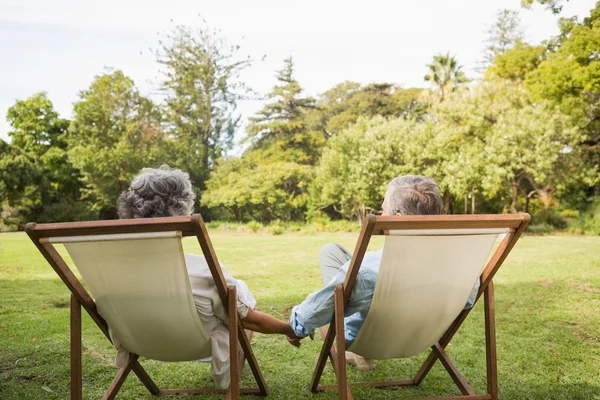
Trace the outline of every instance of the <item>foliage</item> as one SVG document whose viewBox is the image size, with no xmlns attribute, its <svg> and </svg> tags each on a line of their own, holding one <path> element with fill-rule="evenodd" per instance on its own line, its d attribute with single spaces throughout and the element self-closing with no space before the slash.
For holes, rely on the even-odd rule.
<svg viewBox="0 0 600 400">
<path fill-rule="evenodd" d="M 321 95 L 318 104 L 325 121 L 325 129 L 328 136 L 332 136 L 353 124 L 361 117 L 371 118 L 376 116 L 391 117 L 409 116 L 420 117 L 426 112 L 424 105 L 419 102 L 422 89 L 416 88 L 403 89 L 397 85 L 386 83 L 377 83 L 364 85 L 354 82 L 346 81 L 335 86 Z"/>
<path fill-rule="evenodd" d="M 19 215 L 20 220 L 16 224 L 19 228 L 30 219 L 36 219 L 42 208 L 58 202 L 75 200 L 78 196 L 80 184 L 78 172 L 67 159 L 65 136 L 70 121 L 60 118 L 45 93 L 38 93 L 25 100 L 17 100 L 13 106 L 8 109 L 7 119 L 12 129 L 8 133 L 12 140 L 10 145 L 0 142 L 0 205 L 4 202 L 17 212 L 12 215 Z"/>
<path fill-rule="evenodd" d="M 207 189 L 203 194 L 202 205 L 209 207 L 222 207 L 229 211 L 236 221 L 242 221 L 250 219 L 266 222 L 276 219 L 289 220 L 297 220 L 303 218 L 308 199 L 306 192 L 306 184 L 314 177 L 314 168 L 310 166 L 284 162 L 262 163 L 258 164 L 245 158 L 232 158 L 220 162 L 207 184 Z"/>
<path fill-rule="evenodd" d="M 162 149 L 164 138 L 160 126 L 160 115 L 155 105 L 148 99 L 142 96 L 135 87 L 134 82 L 120 71 L 96 76 L 89 89 L 80 92 L 79 101 L 74 104 L 74 118 L 69 129 L 68 141 L 69 145 L 68 153 L 69 159 L 81 172 L 85 186 L 82 192 L 85 198 L 90 200 L 94 210 L 102 212 L 106 216 L 114 216 L 117 198 L 121 192 L 127 189 L 133 177 L 144 167 L 160 165 L 163 161 Z"/>
<path fill-rule="evenodd" d="M 461 69 L 463 67 L 458 65 L 456 58 L 452 56 L 449 53 L 445 55 L 441 54 L 434 56 L 432 63 L 427 65 L 429 72 L 424 78 L 425 80 L 434 84 L 438 93 L 440 102 L 444 100 L 447 92 L 451 91 L 460 86 L 469 82 L 469 80 Z"/>
<path fill-rule="evenodd" d="M 250 122 L 246 130 L 248 135 L 246 139 L 251 145 L 247 152 L 253 152 L 261 159 L 282 162 L 296 162 L 302 164 L 314 164 L 318 158 L 320 150 L 325 140 L 323 132 L 318 130 L 311 130 L 307 123 L 306 118 L 308 111 L 316 109 L 316 100 L 310 97 L 301 97 L 302 89 L 293 76 L 294 70 L 292 57 L 284 59 L 284 68 L 276 73 L 278 83 L 267 97 L 272 101 L 268 103 L 254 116 L 249 118 Z"/>
<path fill-rule="evenodd" d="M 395 176 L 407 173 L 416 173 L 413 160 L 405 156 L 408 145 L 413 137 L 418 137 L 419 126 L 415 121 L 399 118 L 388 121 L 382 117 L 376 117 L 370 120 L 361 117 L 355 124 L 330 139 L 323 153 L 317 179 L 320 185 L 320 198 L 321 206 L 332 204 L 338 212 L 347 217 L 361 219 L 369 212 L 379 209 L 383 199 L 387 183 Z"/>
<path fill-rule="evenodd" d="M 216 30 L 212 30 L 204 26 L 194 28 L 185 26 L 176 26 L 166 37 L 164 41 L 159 41 L 160 49 L 155 52 L 158 61 L 163 67 L 163 79 L 160 86 L 167 96 L 165 110 L 166 122 L 171 143 L 170 163 L 188 172 L 197 189 L 203 189 L 210 172 L 216 162 L 231 145 L 234 134 L 240 123 L 240 116 L 236 114 L 237 103 L 248 91 L 246 87 L 239 79 L 240 72 L 250 64 L 250 59 L 237 57 L 239 46 L 232 45 Z"/>
<path fill-rule="evenodd" d="M 528 73 L 526 77 L 527 86 L 535 99 L 545 99 L 559 105 L 562 111 L 574 117 L 575 123 L 584 128 L 587 133 L 586 143 L 592 146 L 600 142 L 600 59 L 597 52 L 600 47 L 600 1 L 593 10 L 591 17 L 585 19 L 583 23 L 577 23 L 569 27 L 565 38 L 557 50 L 549 54 L 545 60 L 541 62 L 538 68 Z"/>
<path fill-rule="evenodd" d="M 557 211 L 550 209 L 543 209 L 536 213 L 532 216 L 531 225 L 543 225 L 548 226 L 552 228 L 561 230 L 567 228 L 567 222 Z"/>
<path fill-rule="evenodd" d="M 570 230 L 578 233 L 582 233 L 596 235 L 600 235 L 600 201 L 596 200 L 595 202 L 590 205 L 586 211 L 581 213 L 582 214 L 578 218 L 571 222 L 570 226 Z"/>
<path fill-rule="evenodd" d="M 567 0 L 521 0 L 522 7 L 529 8 L 536 2 L 544 6 L 554 14 L 559 14 L 561 11 L 564 4 Z"/>
<path fill-rule="evenodd" d="M 485 48 L 483 54 L 482 59 L 479 64 L 479 70 L 485 72 L 486 68 L 495 63 L 496 57 L 505 53 L 517 43 L 524 39 L 524 35 L 518 11 L 507 9 L 501 9 L 496 11 L 494 23 L 486 30 Z"/>
<path fill-rule="evenodd" d="M 513 81 L 524 82 L 527 73 L 535 70 L 545 58 L 547 49 L 543 46 L 533 46 L 524 42 L 519 41 L 514 44 L 514 47 L 501 54 L 496 55 L 494 64 L 487 69 L 485 75 L 486 79 L 492 79 L 496 78 Z"/>
</svg>

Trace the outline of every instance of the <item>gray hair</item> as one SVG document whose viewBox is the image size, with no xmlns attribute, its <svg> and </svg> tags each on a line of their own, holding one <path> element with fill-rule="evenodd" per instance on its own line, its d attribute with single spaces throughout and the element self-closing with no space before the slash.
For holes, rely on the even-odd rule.
<svg viewBox="0 0 600 400">
<path fill-rule="evenodd" d="M 158 168 L 144 168 L 133 180 L 128 191 L 122 193 L 118 200 L 118 214 L 120 219 L 165 217 L 172 216 L 186 216 L 192 214 L 195 195 L 188 174 L 176 168 L 171 168 L 167 165 L 163 165 Z"/>
<path fill-rule="evenodd" d="M 384 201 L 384 207 L 389 215 L 401 214 L 402 215 L 430 215 L 441 214 L 442 202 L 439 187 L 435 180 L 424 176 L 414 175 L 407 175 L 394 178 L 388 185 Z"/>
</svg>

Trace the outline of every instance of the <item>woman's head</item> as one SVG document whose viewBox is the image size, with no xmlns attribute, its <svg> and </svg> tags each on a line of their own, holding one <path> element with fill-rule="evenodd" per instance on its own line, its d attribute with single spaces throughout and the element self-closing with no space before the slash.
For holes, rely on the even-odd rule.
<svg viewBox="0 0 600 400">
<path fill-rule="evenodd" d="M 122 193 L 118 200 L 118 214 L 121 219 L 166 217 L 173 216 L 186 216 L 192 214 L 195 196 L 188 174 L 176 168 L 170 168 L 167 164 L 157 168 L 145 168 L 133 180 L 128 191 Z"/>
</svg>

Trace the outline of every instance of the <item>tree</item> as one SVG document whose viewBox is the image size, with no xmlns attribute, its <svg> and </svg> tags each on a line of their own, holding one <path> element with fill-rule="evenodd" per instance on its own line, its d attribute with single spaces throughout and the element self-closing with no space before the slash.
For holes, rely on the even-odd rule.
<svg viewBox="0 0 600 400">
<path fill-rule="evenodd" d="M 563 32 L 559 47 L 545 58 L 536 69 L 526 74 L 526 83 L 535 100 L 547 100 L 559 106 L 563 113 L 572 116 L 574 123 L 584 129 L 586 136 L 580 144 L 589 150 L 587 154 L 589 162 L 600 165 L 600 154 L 597 150 L 600 139 L 600 59 L 598 51 L 600 47 L 600 1 L 589 17 L 566 28 Z"/>
<path fill-rule="evenodd" d="M 534 191 L 548 208 L 552 203 L 552 195 L 573 182 L 593 183 L 598 171 L 582 162 L 581 151 L 577 145 L 583 135 L 567 115 L 561 113 L 548 102 L 534 102 L 521 86 L 505 82 L 484 82 L 476 87 L 473 92 L 456 93 L 445 102 L 434 106 L 431 111 L 433 128 L 437 132 L 433 139 L 434 150 L 429 157 L 437 162 L 432 165 L 438 165 L 439 170 L 430 172 L 434 176 L 439 177 L 442 189 L 446 188 L 455 196 L 464 195 L 468 189 L 476 190 L 487 197 L 508 195 L 508 209 L 517 213 L 519 196 Z"/>
<path fill-rule="evenodd" d="M 559 14 L 561 11 L 564 4 L 567 0 L 521 0 L 522 7 L 526 8 L 530 8 L 536 2 L 544 6 L 555 14 Z"/>
<path fill-rule="evenodd" d="M 501 9 L 496 11 L 495 22 L 487 28 L 486 32 L 485 47 L 483 55 L 478 68 L 480 72 L 485 72 L 487 68 L 495 62 L 497 56 L 504 54 L 517 43 L 523 41 L 524 36 L 518 11 L 507 9 Z"/>
<path fill-rule="evenodd" d="M 512 49 L 507 50 L 505 53 L 497 55 L 493 65 L 489 66 L 485 74 L 485 79 L 491 79 L 496 78 L 518 82 L 524 82 L 527 74 L 536 69 L 545 58 L 547 50 L 545 46 L 533 46 L 523 42 L 517 42 Z"/>
<path fill-rule="evenodd" d="M 13 139 L 10 145 L 2 142 L 3 151 L 0 152 L 0 165 L 2 169 L 0 176 L 0 205 L 4 208 L 3 215 L 13 222 L 6 224 L 16 228 L 20 227 L 29 220 L 35 220 L 39 222 L 53 222 L 57 220 L 50 217 L 53 209 L 62 204 L 71 205 L 79 199 L 80 175 L 67 158 L 67 144 L 65 138 L 69 121 L 59 117 L 45 93 L 38 93 L 24 100 L 18 100 L 8 109 L 7 120 L 12 127 L 8 134 Z M 77 219 L 80 213 L 73 211 L 70 215 L 63 215 L 63 221 L 71 221 Z M 78 207 L 77 212 L 86 207 Z"/>
<path fill-rule="evenodd" d="M 440 102 L 444 100 L 446 93 L 463 84 L 469 82 L 469 80 L 461 69 L 463 67 L 458 65 L 457 59 L 448 53 L 445 55 L 439 54 L 434 57 L 432 64 L 427 65 L 429 72 L 424 78 L 425 80 L 434 84 L 438 93 Z"/>
<path fill-rule="evenodd" d="M 278 83 L 268 96 L 271 102 L 267 104 L 254 116 L 249 118 L 250 122 L 246 130 L 248 135 L 246 140 L 250 142 L 250 148 L 246 151 L 260 154 L 260 158 L 267 160 L 293 162 L 304 164 L 314 164 L 317 160 L 325 140 L 324 132 L 311 130 L 306 119 L 307 113 L 316 108 L 316 101 L 311 97 L 301 97 L 302 89 L 293 76 L 294 70 L 292 57 L 284 59 L 284 68 L 276 73 Z"/>
<path fill-rule="evenodd" d="M 290 220 L 304 220 L 308 199 L 307 186 L 314 176 L 314 167 L 286 162 L 278 162 L 257 164 L 247 159 L 232 158 L 220 161 L 207 184 L 207 188 L 202 200 L 203 205 L 209 207 L 221 207 L 228 211 L 236 221 L 243 221 L 251 219 L 267 222 L 277 219 Z"/>
<path fill-rule="evenodd" d="M 120 193 L 128 188 L 133 177 L 144 167 L 158 165 L 165 161 L 163 149 L 164 135 L 160 127 L 160 117 L 159 110 L 151 101 L 140 94 L 132 80 L 118 70 L 114 72 L 96 76 L 89 88 L 80 92 L 79 99 L 74 105 L 74 118 L 69 129 L 68 141 L 69 145 L 68 158 L 81 172 L 85 186 L 83 193 L 84 197 L 92 202 L 94 209 L 101 212 L 101 217 L 116 217 L 116 201 Z"/>
<path fill-rule="evenodd" d="M 236 114 L 237 101 L 249 91 L 239 79 L 240 72 L 250 64 L 249 58 L 239 58 L 237 54 L 239 46 L 232 45 L 216 30 L 212 30 L 204 26 L 195 28 L 177 25 L 167 36 L 165 41 L 160 41 L 160 49 L 155 52 L 158 62 L 164 67 L 163 80 L 160 85 L 167 95 L 166 104 L 166 120 L 169 134 L 175 147 L 172 163 L 188 172 L 196 188 L 202 190 L 215 163 L 231 145 L 234 134 L 240 124 L 240 116 Z"/>
<path fill-rule="evenodd" d="M 426 109 L 417 101 L 423 89 L 417 88 L 404 89 L 394 84 L 388 83 L 376 83 L 363 86 L 359 83 L 346 81 L 335 86 L 321 95 L 318 104 L 323 116 L 327 136 L 332 136 L 356 122 L 360 116 L 370 118 L 378 115 L 386 117 L 413 116 L 422 116 Z"/>
<path fill-rule="evenodd" d="M 320 206 L 333 205 L 334 209 L 345 217 L 361 220 L 367 213 L 380 209 L 388 182 L 395 176 L 412 173 L 418 173 L 417 160 L 407 156 L 410 143 L 419 138 L 423 125 L 401 117 L 389 121 L 380 116 L 371 119 L 361 118 L 353 125 L 334 136 L 329 140 L 320 161 L 317 179 L 320 190 Z"/>
</svg>

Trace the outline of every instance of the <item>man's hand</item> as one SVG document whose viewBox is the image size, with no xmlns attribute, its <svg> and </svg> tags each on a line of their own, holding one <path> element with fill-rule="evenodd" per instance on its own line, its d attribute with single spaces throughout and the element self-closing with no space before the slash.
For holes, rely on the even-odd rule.
<svg viewBox="0 0 600 400">
<path fill-rule="evenodd" d="M 304 337 L 300 337 L 293 335 L 286 335 L 286 340 L 287 338 L 288 343 L 295 347 L 299 348 L 301 345 L 301 340 L 305 338 Z M 311 340 L 314 340 L 314 332 L 313 332 L 307 337 L 310 337 Z"/>
</svg>

